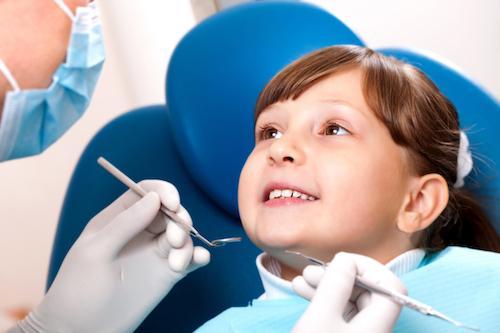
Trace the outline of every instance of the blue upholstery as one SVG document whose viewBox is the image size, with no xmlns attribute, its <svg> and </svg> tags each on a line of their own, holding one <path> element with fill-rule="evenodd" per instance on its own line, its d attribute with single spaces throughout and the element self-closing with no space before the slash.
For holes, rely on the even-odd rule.
<svg viewBox="0 0 500 333">
<path fill-rule="evenodd" d="M 458 111 L 461 128 L 466 129 L 474 159 L 474 170 L 465 180 L 465 187 L 475 193 L 483 202 L 491 218 L 494 222 L 496 229 L 500 234 L 500 150 L 498 146 L 500 142 L 500 132 L 498 127 L 500 123 L 500 104 L 476 84 L 451 66 L 431 56 L 415 51 L 392 48 L 377 50 L 381 52 L 412 64 L 428 75 L 439 88 L 451 101 Z"/>
<path fill-rule="evenodd" d="M 150 179 L 165 179 L 177 185 L 183 205 L 188 209 L 198 230 L 210 239 L 244 234 L 238 221 L 216 206 L 198 187 L 185 172 L 171 139 L 166 106 L 150 106 L 126 114 L 111 122 L 95 136 L 84 152 L 75 170 L 66 195 L 54 243 L 48 279 L 48 286 L 52 282 L 65 255 L 88 221 L 126 189 L 123 185 L 110 175 L 95 162 L 101 154 L 135 180 Z M 183 279 L 145 321 L 138 332 L 191 332 L 197 327 L 229 306 L 235 304 L 246 305 L 248 300 L 261 294 L 262 290 L 254 263 L 258 250 L 244 237 L 244 243 L 224 248 L 211 249 L 212 259 L 210 265 L 194 272 Z"/>
</svg>

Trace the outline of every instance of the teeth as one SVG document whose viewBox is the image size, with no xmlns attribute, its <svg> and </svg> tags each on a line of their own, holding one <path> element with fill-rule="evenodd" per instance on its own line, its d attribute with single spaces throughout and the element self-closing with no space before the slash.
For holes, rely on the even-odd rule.
<svg viewBox="0 0 500 333">
<path fill-rule="evenodd" d="M 269 194 L 269 199 L 273 199 L 281 197 L 281 190 L 275 190 L 271 191 L 270 196 Z"/>
<path fill-rule="evenodd" d="M 300 192 L 289 189 L 285 189 L 279 190 L 281 189 L 274 189 L 276 190 L 272 190 L 269 194 L 269 200 L 280 198 L 288 198 L 292 197 L 295 198 L 299 198 L 303 200 L 313 201 L 317 199 L 313 196 L 309 196 Z"/>
</svg>

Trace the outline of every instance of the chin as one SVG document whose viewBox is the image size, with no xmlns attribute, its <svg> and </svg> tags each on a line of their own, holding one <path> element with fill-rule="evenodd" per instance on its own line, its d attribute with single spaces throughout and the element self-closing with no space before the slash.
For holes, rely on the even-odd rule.
<svg viewBox="0 0 500 333">
<path fill-rule="evenodd" d="M 300 218 L 296 218 L 292 223 L 292 219 L 284 219 L 283 216 L 271 216 L 264 214 L 256 214 L 258 215 L 249 216 L 245 219 L 242 218 L 244 228 L 247 235 L 254 244 L 262 250 L 266 252 L 282 252 L 286 250 L 293 250 L 301 247 L 306 239 L 309 231 L 309 229 L 304 227 L 305 223 L 300 223 Z"/>
<path fill-rule="evenodd" d="M 304 235 L 297 230 L 293 230 L 293 228 L 287 228 L 282 225 L 278 226 L 266 225 L 256 230 L 254 237 L 252 237 L 253 242 L 260 248 L 266 251 L 269 249 L 281 250 L 281 251 L 293 248 L 297 246 L 302 240 Z"/>
</svg>

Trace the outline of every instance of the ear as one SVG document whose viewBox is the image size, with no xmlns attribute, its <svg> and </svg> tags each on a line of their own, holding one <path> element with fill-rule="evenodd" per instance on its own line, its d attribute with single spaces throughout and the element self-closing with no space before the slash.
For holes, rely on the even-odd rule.
<svg viewBox="0 0 500 333">
<path fill-rule="evenodd" d="M 441 175 L 433 173 L 418 177 L 411 183 L 410 188 L 405 198 L 398 217 L 397 226 L 400 231 L 411 234 L 423 230 L 433 223 L 434 220 L 439 216 L 446 206 L 448 202 L 449 195 L 447 183 Z"/>
</svg>

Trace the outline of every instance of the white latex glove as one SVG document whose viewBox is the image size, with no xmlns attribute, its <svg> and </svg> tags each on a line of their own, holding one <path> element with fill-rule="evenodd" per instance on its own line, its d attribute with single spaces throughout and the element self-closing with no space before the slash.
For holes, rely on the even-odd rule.
<svg viewBox="0 0 500 333">
<path fill-rule="evenodd" d="M 400 280 L 385 266 L 370 258 L 356 254 L 344 253 L 338 253 L 326 269 L 320 266 L 307 266 L 304 270 L 303 275 L 297 277 L 292 281 L 293 289 L 302 297 L 312 301 L 292 331 L 296 333 L 310 332 L 321 333 L 325 332 L 348 333 L 358 332 L 383 333 L 391 332 L 402 307 L 385 296 L 359 288 L 354 285 L 356 275 L 360 275 L 381 286 L 406 294 L 406 289 Z"/>
<path fill-rule="evenodd" d="M 174 186 L 166 182 L 155 180 L 147 180 L 139 184 L 149 193 L 142 199 L 131 191 L 125 193 L 91 220 L 66 256 L 53 283 L 40 305 L 36 308 L 10 332 L 132 332 L 158 304 L 177 282 L 190 272 L 208 263 L 210 259 L 209 251 L 201 247 L 193 247 L 192 240 L 185 231 L 159 211 L 160 201 L 171 210 L 176 211 L 181 218 L 190 223 L 191 219 L 187 211 L 180 205 L 179 194 Z"/>
</svg>

